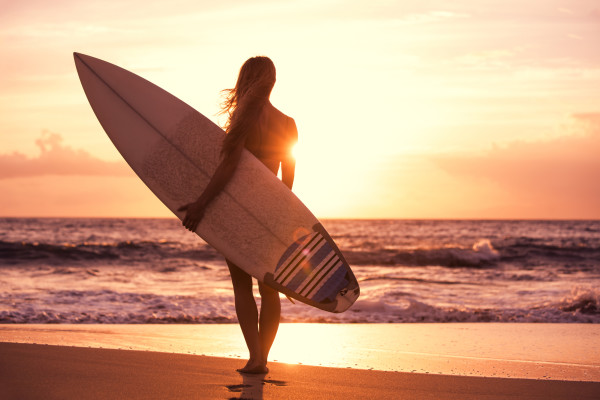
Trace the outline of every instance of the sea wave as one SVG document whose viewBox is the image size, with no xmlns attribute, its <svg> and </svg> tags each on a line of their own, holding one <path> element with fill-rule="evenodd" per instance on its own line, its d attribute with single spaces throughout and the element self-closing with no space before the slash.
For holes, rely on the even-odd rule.
<svg viewBox="0 0 600 400">
<path fill-rule="evenodd" d="M 353 307 L 341 318 L 325 316 L 312 317 L 298 313 L 296 318 L 290 319 L 286 322 L 318 322 L 387 323 L 478 322 L 556 323 L 600 323 L 600 314 L 597 293 L 590 299 L 589 293 L 581 298 L 536 306 L 531 308 L 479 308 L 435 306 L 419 300 L 407 298 L 403 303 L 392 303 L 387 299 L 359 299 Z"/>
<path fill-rule="evenodd" d="M 593 269 L 599 266 L 597 261 L 600 257 L 600 247 L 569 243 L 562 245 L 537 243 L 527 240 L 491 241 L 487 239 L 476 240 L 471 246 L 448 245 L 440 247 L 410 248 L 389 248 L 386 243 L 380 243 L 379 248 L 370 241 L 368 246 L 354 246 L 342 247 L 342 251 L 350 265 L 365 266 L 429 266 L 479 268 L 494 267 L 502 263 L 509 263 L 526 267 L 551 264 L 567 265 L 571 268 Z M 202 243 L 187 245 L 173 241 L 153 241 L 149 240 L 106 242 L 85 241 L 80 243 L 53 243 L 4 241 L 0 239 L 0 265 L 13 265 L 25 263 L 44 263 L 50 265 L 81 263 L 87 265 L 97 262 L 104 263 L 147 261 L 159 259 L 179 258 L 197 261 L 210 261 L 221 258 L 218 252 L 210 246 Z"/>
<path fill-rule="evenodd" d="M 559 305 L 560 310 L 567 312 L 584 314 L 589 315 L 596 315 L 600 316 L 600 289 L 578 286 L 573 288 L 570 295 L 562 299 Z"/>
<path fill-rule="evenodd" d="M 200 244 L 195 248 L 185 248 L 174 242 L 134 241 L 123 241 L 111 243 L 95 243 L 91 242 L 54 244 L 34 242 L 13 242 L 0 240 L 0 265 L 14 265 L 24 263 L 33 263 L 37 262 L 49 265 L 59 265 L 73 263 L 83 263 L 87 265 L 92 262 L 107 262 L 121 260 L 129 262 L 146 261 L 150 259 L 181 258 L 193 260 L 207 261 L 222 257 L 210 246 Z"/>
<path fill-rule="evenodd" d="M 48 291 L 43 293 L 27 292 L 0 297 L 0 302 L 10 301 L 12 309 L 0 311 L 0 323 L 80 323 L 135 324 L 140 323 L 149 324 L 158 323 L 228 323 L 235 322 L 235 311 L 232 297 L 224 301 L 220 298 L 206 298 L 190 296 L 127 292 L 104 289 L 102 290 L 64 290 Z"/>
<path fill-rule="evenodd" d="M 471 248 L 467 248 L 456 246 L 451 246 L 440 248 L 412 249 L 404 250 L 390 249 L 386 249 L 374 251 L 346 250 L 344 252 L 346 258 L 351 265 L 386 265 L 393 266 L 397 265 L 410 266 L 432 266 L 455 267 L 485 267 L 494 266 L 501 258 L 500 254 L 492 245 L 489 240 L 479 240 Z"/>
<path fill-rule="evenodd" d="M 76 311 L 66 312 L 39 311 L 33 314 L 24 312 L 14 311 L 0 311 L 0 324 L 24 324 L 28 323 L 37 324 L 145 324 L 199 324 L 222 323 L 235 323 L 236 319 L 231 316 L 193 315 L 185 313 L 163 314 L 158 315 L 154 314 L 150 315 L 141 313 L 129 312 L 122 312 L 104 313 L 91 311 L 89 312 L 80 312 Z"/>
<path fill-rule="evenodd" d="M 124 293 L 108 290 L 83 291 L 69 290 L 48 293 L 44 299 L 39 299 L 40 306 L 32 306 L 31 300 L 36 294 L 24 293 L 12 298 L 13 309 L 0 311 L 0 323 L 100 323 L 143 324 L 230 323 L 236 323 L 233 295 L 229 294 L 221 298 L 206 298 L 191 296 L 160 295 L 144 293 Z M 405 293 L 400 296 L 372 297 L 359 298 L 349 311 L 342 314 L 326 313 L 301 304 L 282 303 L 282 322 L 356 323 L 472 322 L 534 322 L 557 323 L 600 323 L 600 290 L 588 287 L 575 287 L 569 295 L 558 301 L 525 308 L 485 308 L 432 305 L 423 300 L 418 300 Z"/>
<path fill-rule="evenodd" d="M 542 259 L 546 260 L 550 259 L 558 261 L 573 261 L 589 259 L 600 260 L 600 247 L 594 244 L 566 242 L 561 244 L 545 243 L 538 243 L 530 239 L 521 239 L 517 241 L 513 240 L 508 241 L 498 248 L 502 251 L 503 258 L 508 260 L 525 259 Z"/>
</svg>

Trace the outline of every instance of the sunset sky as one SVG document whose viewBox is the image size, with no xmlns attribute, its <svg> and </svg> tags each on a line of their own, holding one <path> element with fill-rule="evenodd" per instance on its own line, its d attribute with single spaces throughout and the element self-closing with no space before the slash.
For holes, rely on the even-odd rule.
<svg viewBox="0 0 600 400">
<path fill-rule="evenodd" d="M 236 1 L 174 0 L 170 1 L 26 0 L 1 3 L 0 28 L 0 216 L 168 216 L 172 215 L 128 168 L 96 120 L 81 87 L 73 61 L 73 50 L 123 66 L 164 88 L 216 122 L 221 90 L 233 86 L 241 64 L 252 55 L 268 55 L 277 66 L 277 82 L 272 97 L 273 104 L 296 120 L 300 138 L 294 191 L 318 217 L 365 218 L 600 218 L 600 3 L 596 0 L 328 1 Z"/>
</svg>

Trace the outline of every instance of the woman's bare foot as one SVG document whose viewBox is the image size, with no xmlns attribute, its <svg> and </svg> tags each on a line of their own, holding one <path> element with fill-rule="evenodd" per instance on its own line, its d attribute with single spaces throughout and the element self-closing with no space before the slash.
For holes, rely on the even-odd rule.
<svg viewBox="0 0 600 400">
<path fill-rule="evenodd" d="M 249 359 L 245 367 L 236 370 L 241 373 L 252 374 L 265 374 L 269 372 L 269 370 L 266 366 L 266 362 L 259 361 L 255 361 L 251 359 Z"/>
</svg>

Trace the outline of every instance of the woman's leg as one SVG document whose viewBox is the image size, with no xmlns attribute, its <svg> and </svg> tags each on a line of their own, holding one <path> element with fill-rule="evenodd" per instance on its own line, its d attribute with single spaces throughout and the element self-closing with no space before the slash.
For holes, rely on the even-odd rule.
<svg viewBox="0 0 600 400">
<path fill-rule="evenodd" d="M 259 283 L 259 289 L 261 297 L 261 304 L 259 328 L 259 337 L 262 353 L 262 357 L 266 363 L 268 359 L 268 355 L 278 330 L 280 319 L 281 307 L 279 293 L 270 287 L 260 282 Z"/>
<path fill-rule="evenodd" d="M 263 357 L 259 336 L 258 325 L 258 313 L 252 290 L 252 277 L 227 259 L 226 261 L 229 268 L 234 291 L 236 314 L 250 354 L 250 358 L 246 366 L 239 371 L 245 372 L 262 372 L 262 368 L 266 371 L 266 361 Z"/>
</svg>

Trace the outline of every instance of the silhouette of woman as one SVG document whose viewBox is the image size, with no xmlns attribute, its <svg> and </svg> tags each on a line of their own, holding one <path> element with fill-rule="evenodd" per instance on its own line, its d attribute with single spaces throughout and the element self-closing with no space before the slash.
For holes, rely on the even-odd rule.
<svg viewBox="0 0 600 400">
<path fill-rule="evenodd" d="M 295 121 L 278 110 L 270 102 L 270 95 L 276 80 L 275 64 L 267 57 L 258 56 L 248 59 L 241 67 L 235 88 L 225 90 L 226 96 L 221 111 L 229 117 L 225 127 L 227 134 L 223 142 L 222 160 L 204 191 L 196 201 L 180 207 L 179 211 L 187 211 L 183 224 L 190 231 L 195 231 L 212 199 L 220 193 L 232 177 L 239 163 L 243 149 L 247 149 L 276 175 L 281 165 L 283 183 L 291 189 L 294 181 L 295 163 L 291 150 L 297 141 L 298 135 Z M 268 354 L 278 329 L 281 309 L 279 293 L 265 284 L 258 282 L 261 299 L 260 317 L 252 290 L 252 277 L 227 259 L 234 290 L 236 314 L 249 350 L 249 359 L 246 365 L 238 371 L 245 373 L 267 373 Z"/>
</svg>

